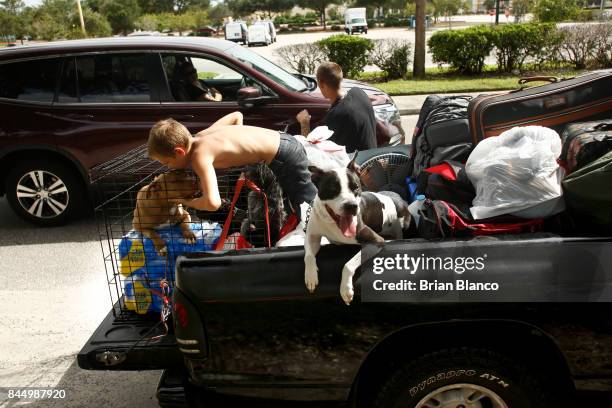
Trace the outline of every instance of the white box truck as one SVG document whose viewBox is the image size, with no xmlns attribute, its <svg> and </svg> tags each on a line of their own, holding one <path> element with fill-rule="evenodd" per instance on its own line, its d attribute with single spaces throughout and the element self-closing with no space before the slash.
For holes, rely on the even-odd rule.
<svg viewBox="0 0 612 408">
<path fill-rule="evenodd" d="M 346 9 L 344 16 L 345 24 L 345 32 L 350 35 L 354 33 L 359 32 L 366 34 L 368 29 L 367 25 L 366 16 L 366 8 L 363 7 L 359 8 L 350 8 Z"/>
<path fill-rule="evenodd" d="M 241 43 L 248 45 L 248 30 L 245 22 L 235 21 L 237 22 L 230 22 L 225 25 L 225 39 L 231 41 Z"/>
<path fill-rule="evenodd" d="M 272 41 L 270 30 L 268 24 L 254 24 L 249 27 L 248 32 L 248 44 L 249 46 L 257 44 L 262 44 L 266 46 L 270 44 Z"/>
</svg>

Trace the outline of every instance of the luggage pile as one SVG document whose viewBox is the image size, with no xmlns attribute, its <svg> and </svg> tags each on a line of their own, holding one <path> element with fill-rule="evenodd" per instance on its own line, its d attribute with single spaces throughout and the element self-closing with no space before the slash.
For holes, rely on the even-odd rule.
<svg viewBox="0 0 612 408">
<path fill-rule="evenodd" d="M 586 232 L 595 233 L 612 230 L 612 71 L 607 70 L 565 80 L 553 78 L 529 78 L 521 81 L 548 80 L 551 84 L 507 93 L 475 97 L 430 95 L 424 102 L 413 134 L 410 163 L 410 176 L 407 180 L 412 212 L 418 223 L 419 235 L 428 238 L 537 231 L 551 224 L 551 220 L 570 220 L 572 226 Z"/>
</svg>

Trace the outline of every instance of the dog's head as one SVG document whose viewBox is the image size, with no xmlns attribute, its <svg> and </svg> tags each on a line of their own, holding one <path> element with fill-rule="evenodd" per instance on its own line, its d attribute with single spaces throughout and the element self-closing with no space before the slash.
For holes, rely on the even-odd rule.
<svg viewBox="0 0 612 408">
<path fill-rule="evenodd" d="M 146 199 L 175 199 L 191 197 L 196 193 L 197 187 L 194 176 L 190 172 L 182 171 L 172 171 L 160 174 L 149 184 L 146 193 Z"/>
<path fill-rule="evenodd" d="M 345 237 L 355 237 L 357 230 L 357 223 L 359 211 L 359 206 L 361 198 L 361 186 L 359 178 L 358 168 L 355 162 L 357 156 L 357 152 L 346 168 L 340 168 L 324 171 L 315 167 L 310 167 L 313 182 L 317 187 L 318 191 L 317 195 L 328 213 L 334 221 Z"/>
</svg>

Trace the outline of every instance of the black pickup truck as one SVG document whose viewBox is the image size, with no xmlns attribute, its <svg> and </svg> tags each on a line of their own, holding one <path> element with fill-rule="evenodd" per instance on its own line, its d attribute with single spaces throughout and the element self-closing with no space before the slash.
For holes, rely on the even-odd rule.
<svg viewBox="0 0 612 408">
<path fill-rule="evenodd" d="M 341 266 L 359 249 L 351 246 L 326 246 L 319 252 L 320 286 L 310 295 L 303 285 L 303 248 L 259 249 L 194 255 L 178 259 L 174 297 L 173 330 L 158 342 L 143 342 L 141 338 L 160 321 L 143 317 L 120 318 L 110 313 L 78 355 L 79 366 L 85 369 L 120 370 L 168 369 L 158 391 L 160 405 L 176 402 L 177 388 L 185 385 L 184 378 L 167 378 L 180 372 L 189 377 L 188 399 L 198 399 L 200 387 L 232 394 L 294 400 L 349 400 L 357 406 L 462 407 L 557 407 L 568 401 L 574 388 L 599 388 L 612 378 L 612 304 L 592 302 L 494 303 L 437 302 L 361 303 L 359 296 L 347 307 L 338 296 Z M 612 291 L 609 266 L 612 261 L 612 239 L 545 236 L 501 236 L 493 241 L 477 239 L 455 241 L 453 246 L 440 246 L 439 255 L 465 250 L 505 254 L 485 270 L 491 276 L 512 273 L 518 279 L 555 280 L 555 276 L 575 277 L 562 283 L 578 290 Z M 381 252 L 391 255 L 400 250 L 420 251 L 430 244 L 419 239 L 386 243 Z M 558 260 L 542 257 L 538 263 L 532 255 L 537 253 L 558 255 Z"/>
<path fill-rule="evenodd" d="M 378 248 L 380 256 L 392 257 L 399 252 L 420 254 L 431 250 L 441 257 L 488 253 L 488 262 L 483 272 L 490 279 L 516 283 L 515 298 L 477 298 L 451 299 L 443 291 L 398 302 L 371 302 L 363 300 L 364 273 L 355 275 L 355 298 L 350 306 L 345 305 L 338 292 L 342 266 L 360 247 L 327 245 L 317 255 L 320 284 L 312 295 L 304 285 L 304 249 L 299 247 L 208 252 L 182 256 L 177 260 L 172 312 L 168 334 L 154 341 L 150 338 L 163 333 L 159 315 L 139 315 L 114 307 L 77 356 L 80 368 L 94 370 L 133 370 L 164 369 L 156 394 L 161 407 L 204 406 L 211 389 L 219 393 L 282 400 L 305 401 L 346 401 L 357 407 L 466 408 L 501 408 L 586 406 L 574 400 L 575 389 L 612 390 L 612 304 L 601 300 L 612 299 L 612 237 L 564 235 L 537 233 L 484 238 L 454 239 L 433 242 L 418 238 L 387 242 Z"/>
</svg>

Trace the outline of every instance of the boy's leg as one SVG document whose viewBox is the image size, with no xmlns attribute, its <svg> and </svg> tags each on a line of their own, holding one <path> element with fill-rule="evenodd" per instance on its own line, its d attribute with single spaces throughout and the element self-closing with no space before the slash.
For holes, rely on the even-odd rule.
<svg viewBox="0 0 612 408">
<path fill-rule="evenodd" d="M 316 195 L 317 190 L 311 179 L 311 175 L 308 169 L 308 160 L 305 149 L 299 141 L 292 136 L 281 132 L 278 152 L 274 159 L 269 166 L 287 197 L 297 215 L 300 216 L 300 204 L 304 202 L 312 203 Z"/>
</svg>

